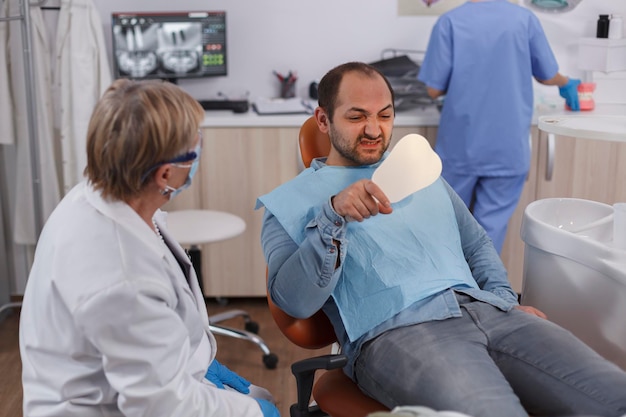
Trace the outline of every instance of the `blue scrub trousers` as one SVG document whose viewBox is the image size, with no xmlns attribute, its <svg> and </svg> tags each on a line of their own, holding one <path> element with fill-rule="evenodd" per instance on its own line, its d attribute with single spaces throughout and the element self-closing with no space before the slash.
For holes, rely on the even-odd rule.
<svg viewBox="0 0 626 417">
<path fill-rule="evenodd" d="M 466 295 L 457 293 L 457 299 L 461 305 L 462 317 L 432 321 L 390 330 L 365 344 L 355 364 L 356 381 L 363 391 L 391 409 L 397 406 L 420 405 L 439 410 L 457 411 L 476 417 L 528 417 L 529 413 L 535 416 L 590 415 L 617 417 L 626 414 L 626 372 L 600 356 L 568 331 L 549 321 L 515 309 L 504 312 L 486 303 L 477 301 Z"/>
<path fill-rule="evenodd" d="M 445 179 L 457 193 L 471 210 L 474 217 L 485 230 L 492 240 L 496 249 L 500 254 L 506 235 L 508 223 L 516 208 L 526 179 L 526 174 L 514 176 L 474 176 L 445 171 L 443 175 Z"/>
</svg>

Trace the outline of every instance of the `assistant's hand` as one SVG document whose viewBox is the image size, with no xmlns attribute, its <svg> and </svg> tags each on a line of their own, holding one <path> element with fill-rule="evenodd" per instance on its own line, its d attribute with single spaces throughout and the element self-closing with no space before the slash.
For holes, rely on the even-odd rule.
<svg viewBox="0 0 626 417">
<path fill-rule="evenodd" d="M 244 378 L 238 375 L 216 360 L 213 360 L 208 369 L 205 375 L 205 377 L 219 388 L 224 389 L 224 385 L 227 385 L 241 393 L 246 394 L 250 393 L 249 387 L 251 383 Z"/>
<path fill-rule="evenodd" d="M 332 198 L 331 202 L 333 208 L 337 214 L 347 219 L 352 219 L 360 222 L 370 217 L 379 213 L 388 214 L 392 212 L 392 208 L 388 198 L 378 186 L 370 180 L 365 179 L 356 182 L 346 188 Z"/>
<path fill-rule="evenodd" d="M 280 415 L 278 409 L 272 403 L 266 400 L 262 399 L 256 399 L 257 403 L 258 402 L 261 409 L 264 417 L 280 417 Z"/>
<path fill-rule="evenodd" d="M 582 82 L 578 79 L 569 78 L 568 82 L 564 85 L 559 88 L 559 95 L 565 99 L 567 104 L 571 110 L 576 111 L 580 110 L 577 86 Z"/>
<path fill-rule="evenodd" d="M 515 308 L 519 310 L 539 317 L 545 319 L 547 319 L 547 315 L 540 310 L 531 306 L 519 305 L 515 307 Z"/>
</svg>

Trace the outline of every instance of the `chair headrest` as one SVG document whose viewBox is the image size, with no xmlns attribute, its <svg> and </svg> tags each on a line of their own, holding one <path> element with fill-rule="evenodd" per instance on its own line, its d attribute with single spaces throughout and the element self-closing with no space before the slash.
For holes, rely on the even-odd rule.
<svg viewBox="0 0 626 417">
<path fill-rule="evenodd" d="M 329 136 L 319 130 L 315 117 L 311 116 L 302 124 L 299 134 L 299 144 L 300 154 L 304 167 L 309 167 L 313 158 L 328 156 L 331 147 Z"/>
</svg>

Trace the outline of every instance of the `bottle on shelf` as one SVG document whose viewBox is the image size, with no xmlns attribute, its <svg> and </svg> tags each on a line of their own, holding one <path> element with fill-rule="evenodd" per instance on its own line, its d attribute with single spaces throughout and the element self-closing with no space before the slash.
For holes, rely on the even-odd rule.
<svg viewBox="0 0 626 417">
<path fill-rule="evenodd" d="M 623 23 L 621 15 L 616 14 L 612 14 L 610 20 L 608 35 L 608 39 L 621 39 L 623 35 Z"/>
<path fill-rule="evenodd" d="M 610 22 L 608 13 L 605 15 L 599 15 L 599 18 L 597 22 L 597 30 L 596 37 L 599 38 L 608 38 Z"/>
</svg>

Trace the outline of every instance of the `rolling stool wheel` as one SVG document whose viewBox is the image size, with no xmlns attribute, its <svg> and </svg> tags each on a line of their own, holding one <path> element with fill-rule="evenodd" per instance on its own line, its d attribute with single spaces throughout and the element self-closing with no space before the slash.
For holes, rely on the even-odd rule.
<svg viewBox="0 0 626 417">
<path fill-rule="evenodd" d="M 268 354 L 264 354 L 262 360 L 267 369 L 275 369 L 277 365 L 278 359 L 277 355 L 273 354 L 274 353 L 270 353 Z"/>
<path fill-rule="evenodd" d="M 257 335 L 259 331 L 259 325 L 257 322 L 251 321 L 249 321 L 244 324 L 245 331 L 246 330 Z"/>
</svg>

